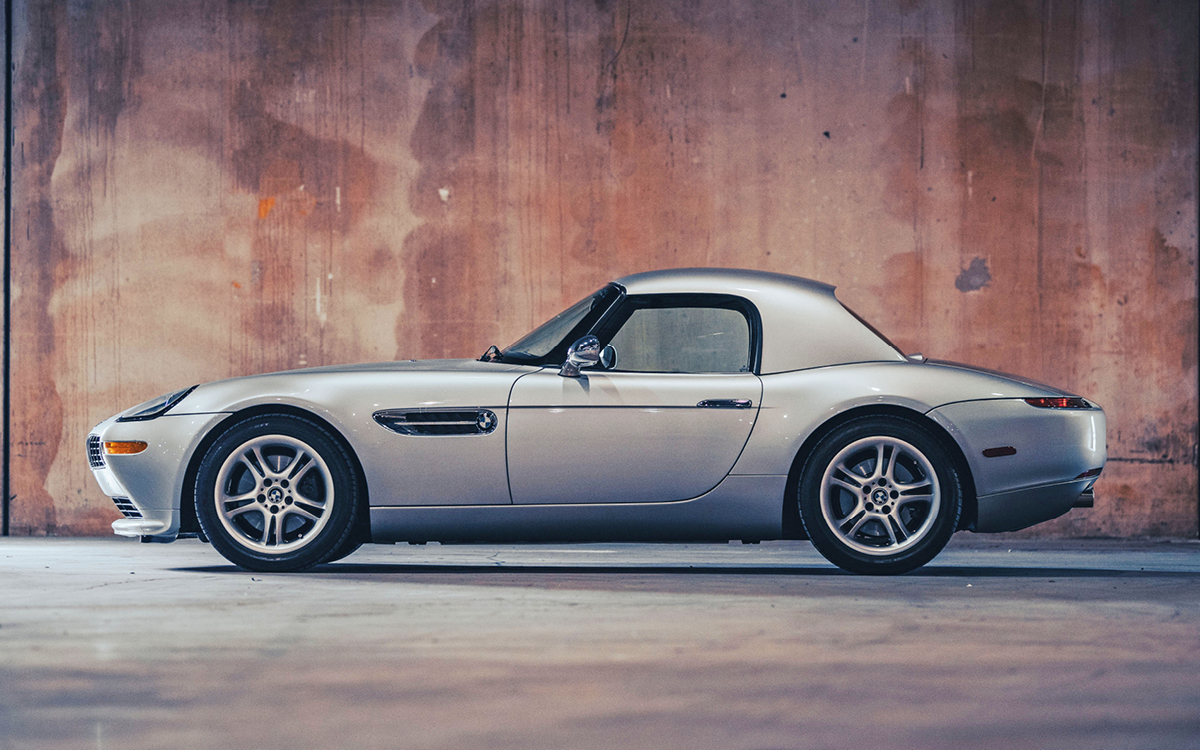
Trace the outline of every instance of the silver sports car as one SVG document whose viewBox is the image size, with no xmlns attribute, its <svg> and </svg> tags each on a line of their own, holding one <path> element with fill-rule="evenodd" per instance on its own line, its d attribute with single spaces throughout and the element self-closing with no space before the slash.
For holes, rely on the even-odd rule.
<svg viewBox="0 0 1200 750">
<path fill-rule="evenodd" d="M 409 361 L 316 368 L 233 379 L 189 387 L 134 407 L 99 424 L 86 439 L 89 462 L 100 485 L 125 517 L 113 523 L 115 533 L 157 543 L 197 535 L 238 566 L 257 571 L 292 571 L 343 558 L 364 543 L 428 542 L 745 541 L 807 538 L 832 563 L 858 573 L 892 574 L 910 571 L 933 559 L 955 531 L 998 532 L 1020 529 L 1092 504 L 1092 487 L 1107 460 L 1103 409 L 1082 397 L 1018 377 L 905 354 L 836 299 L 832 286 L 796 277 L 749 271 L 697 269 L 641 273 L 608 284 L 502 351 L 493 346 L 478 360 Z"/>
</svg>

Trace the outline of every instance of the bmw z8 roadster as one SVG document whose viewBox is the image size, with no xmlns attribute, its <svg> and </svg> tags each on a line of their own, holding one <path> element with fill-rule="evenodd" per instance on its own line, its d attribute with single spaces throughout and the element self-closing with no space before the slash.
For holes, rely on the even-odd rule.
<svg viewBox="0 0 1200 750">
<path fill-rule="evenodd" d="M 125 517 L 112 523 L 115 533 L 158 543 L 198 535 L 234 564 L 254 571 L 295 571 L 344 558 L 364 543 L 705 541 L 807 539 L 833 564 L 858 573 L 897 575 L 930 562 L 956 531 L 999 532 L 1021 529 L 1092 504 L 1092 489 L 1106 461 L 1105 412 L 1086 398 L 1022 378 L 903 353 L 836 299 L 832 286 L 796 277 L 751 271 L 694 269 L 643 273 L 619 279 L 577 303 L 506 349 L 491 348 L 478 360 L 406 361 L 316 368 L 238 378 L 189 387 L 137 406 L 101 422 L 86 439 L 89 462 L 99 484 Z"/>
</svg>

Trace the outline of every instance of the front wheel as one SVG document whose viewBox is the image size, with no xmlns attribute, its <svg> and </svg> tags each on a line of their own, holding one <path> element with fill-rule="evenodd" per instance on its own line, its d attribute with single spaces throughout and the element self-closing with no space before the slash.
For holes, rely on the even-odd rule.
<svg viewBox="0 0 1200 750">
<path fill-rule="evenodd" d="M 963 502 L 959 476 L 948 453 L 931 433 L 912 422 L 896 417 L 879 416 L 855 419 L 833 430 L 820 442 L 810 456 L 801 475 L 797 500 L 801 519 L 811 542 L 830 562 L 852 572 L 867 574 L 897 574 L 909 572 L 927 563 L 944 548 L 957 527 Z"/>
<path fill-rule="evenodd" d="M 349 454 L 325 428 L 307 419 L 289 415 L 265 415 L 246 419 L 228 428 L 209 449 L 200 463 L 195 490 L 196 514 L 203 532 L 222 555 L 240 567 L 255 571 L 278 572 L 301 570 L 321 563 L 346 550 L 359 513 L 358 487 Z"/>
</svg>

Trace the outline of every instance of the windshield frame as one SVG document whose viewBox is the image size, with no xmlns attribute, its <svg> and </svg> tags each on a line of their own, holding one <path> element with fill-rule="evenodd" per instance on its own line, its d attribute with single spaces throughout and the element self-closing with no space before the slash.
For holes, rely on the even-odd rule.
<svg viewBox="0 0 1200 750">
<path fill-rule="evenodd" d="M 495 361 L 510 364 L 541 366 L 560 366 L 566 359 L 566 353 L 569 346 L 581 337 L 589 333 L 604 316 L 610 310 L 625 297 L 625 288 L 618 284 L 610 283 L 592 294 L 573 304 L 502 350 L 499 356 Z M 517 350 L 516 346 L 555 323 L 560 316 L 589 300 L 593 301 L 591 308 L 546 354 L 540 356 Z"/>
</svg>

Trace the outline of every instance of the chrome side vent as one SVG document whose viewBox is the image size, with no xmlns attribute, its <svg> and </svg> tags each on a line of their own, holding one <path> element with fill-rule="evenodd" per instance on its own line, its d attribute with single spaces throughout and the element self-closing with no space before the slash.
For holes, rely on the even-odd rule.
<svg viewBox="0 0 1200 750">
<path fill-rule="evenodd" d="M 114 497 L 112 499 L 118 510 L 122 513 L 125 518 L 139 519 L 143 517 L 140 511 L 132 502 L 129 498 L 119 497 Z"/>
<path fill-rule="evenodd" d="M 489 409 L 475 408 L 471 409 L 437 410 L 409 409 L 392 409 L 375 412 L 372 417 L 382 426 L 398 434 L 414 436 L 454 436 L 491 434 L 495 429 L 498 423 L 497 415 Z"/>
<path fill-rule="evenodd" d="M 87 449 L 89 464 L 92 469 L 105 468 L 105 460 L 103 454 L 100 437 L 97 435 L 89 435 L 87 439 Z"/>
</svg>

